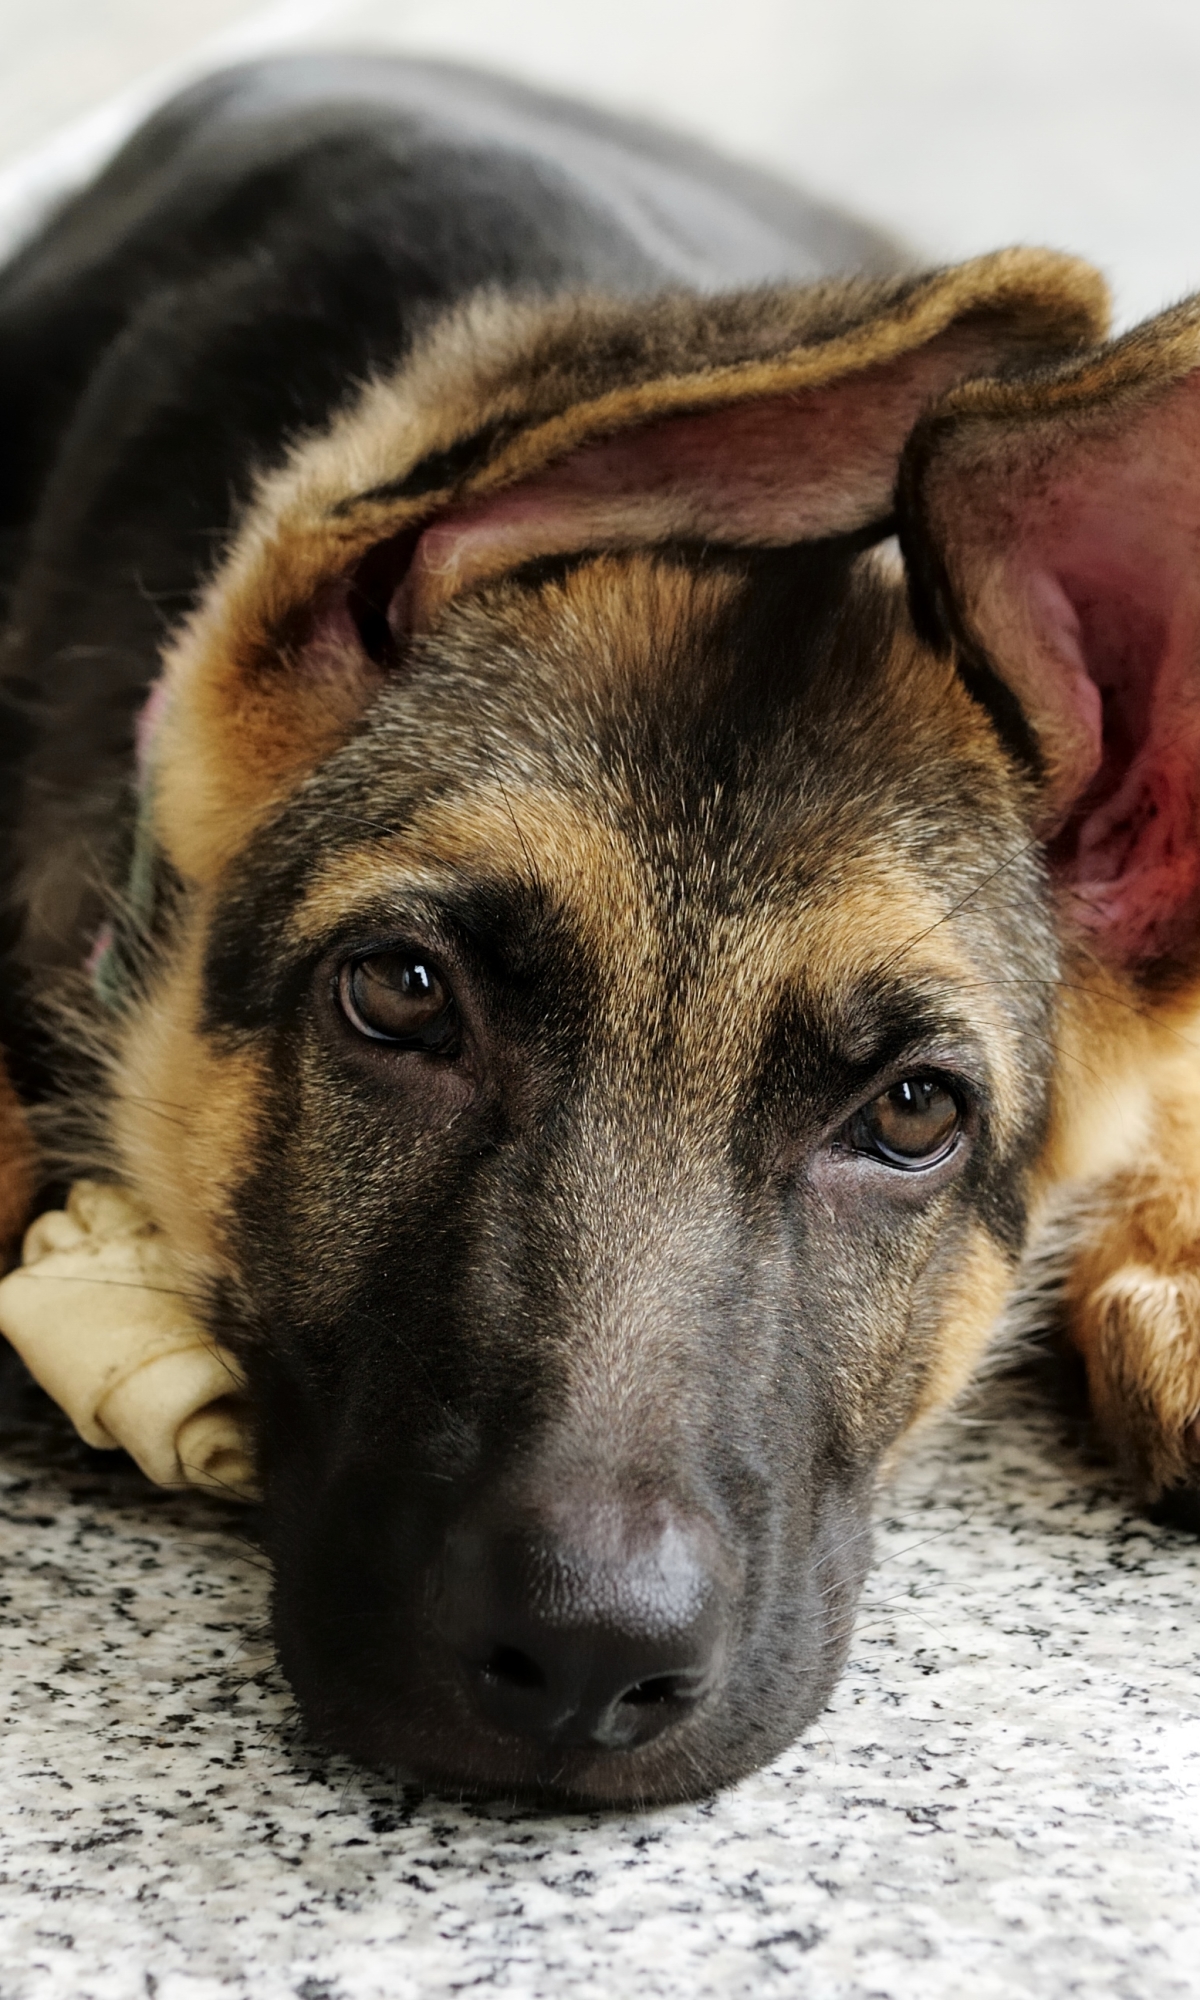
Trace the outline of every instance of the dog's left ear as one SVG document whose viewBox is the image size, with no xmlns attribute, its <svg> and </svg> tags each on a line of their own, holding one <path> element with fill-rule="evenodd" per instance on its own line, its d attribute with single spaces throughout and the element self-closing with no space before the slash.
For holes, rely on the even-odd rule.
<svg viewBox="0 0 1200 2000">
<path fill-rule="evenodd" d="M 1074 919 L 1108 962 L 1143 974 L 1193 962 L 1200 928 L 1200 298 L 1167 312 L 1086 358 L 1017 380 L 976 380 L 954 390 L 916 427 L 903 460 L 900 487 L 901 528 L 918 626 L 934 643 L 955 648 L 970 680 L 1000 688 L 999 719 L 1015 695 L 1041 782 L 1036 826 Z"/>
</svg>

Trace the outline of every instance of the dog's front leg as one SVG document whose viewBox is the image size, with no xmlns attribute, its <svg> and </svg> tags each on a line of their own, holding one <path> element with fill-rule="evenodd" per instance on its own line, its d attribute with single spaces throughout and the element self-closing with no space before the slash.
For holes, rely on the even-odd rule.
<svg viewBox="0 0 1200 2000">
<path fill-rule="evenodd" d="M 1069 1335 L 1085 1360 L 1094 1415 L 1103 1434 L 1148 1498 L 1169 1494 L 1172 1513 L 1200 1525 L 1200 1076 L 1179 1065 L 1155 1106 L 1153 1133 L 1143 1164 L 1117 1173 L 1102 1183 L 1092 1201 L 1067 1281 L 1066 1304 Z"/>
</svg>

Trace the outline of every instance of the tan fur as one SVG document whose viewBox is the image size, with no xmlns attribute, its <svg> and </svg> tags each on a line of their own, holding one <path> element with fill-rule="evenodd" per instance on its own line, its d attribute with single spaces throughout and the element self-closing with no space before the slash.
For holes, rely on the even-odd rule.
<svg viewBox="0 0 1200 2000">
<path fill-rule="evenodd" d="M 535 872 L 563 907 L 571 909 L 585 938 L 597 945 L 648 926 L 650 908 L 631 847 L 615 826 L 594 819 L 569 797 L 541 788 L 496 784 L 441 798 L 415 818 L 404 834 L 340 856 L 317 876 L 293 918 L 292 930 L 300 938 L 316 936 L 359 908 L 366 909 L 385 895 L 399 899 L 406 893 L 443 891 L 455 881 L 528 880 Z"/>
<path fill-rule="evenodd" d="M 1200 1010 L 1194 997 L 1152 1007 L 1102 969 L 1091 967 L 1063 998 L 1054 1121 L 1037 1177 L 1042 1193 L 1034 1208 L 1033 1248 L 1038 1246 L 1039 1212 L 1052 1217 L 1065 1201 L 1074 1206 L 1073 1245 L 1062 1300 L 1067 1334 L 1086 1362 L 1092 1408 L 1100 1429 L 1132 1479 L 1148 1497 L 1195 1475 L 1200 1456 Z"/>
<path fill-rule="evenodd" d="M 1047 1207 L 1067 1196 L 1077 1203 L 1076 1242 L 1063 1296 L 1068 1334 L 1086 1362 L 1093 1411 L 1108 1441 L 1142 1489 L 1150 1495 L 1191 1474 L 1200 1458 L 1200 1124 L 1200 1004 L 1183 997 L 1151 1007 L 1115 977 L 1094 966 L 1066 996 L 1062 1010 L 1054 1124 L 1039 1174 Z"/>
<path fill-rule="evenodd" d="M 1059 989 L 1057 1035 L 1051 1127 L 1037 1175 L 1046 1198 L 1055 1187 L 1091 1181 L 1117 1171 L 1144 1155 L 1150 1142 L 1156 1083 L 1162 1061 L 1176 1061 L 1180 1050 L 1174 1024 L 1157 1020 L 1123 977 L 1082 955 L 1068 963 Z"/>
<path fill-rule="evenodd" d="M 202 917 L 145 1002 L 128 1022 L 115 1057 L 112 1130 L 123 1179 L 141 1199 L 196 1283 L 207 1283 L 228 1271 L 221 1226 L 240 1168 L 249 1155 L 264 1087 L 261 1059 L 242 1052 L 223 1052 L 198 1031 L 200 962 L 205 938 Z"/>
<path fill-rule="evenodd" d="M 1200 1143 L 1200 1064 L 1181 1059 L 1164 1081 L 1155 1106 L 1149 1151 L 1140 1162 L 1108 1177 L 1096 1191 L 1065 1295 L 1071 1334 L 1086 1363 L 1093 1410 L 1104 1433 L 1127 1467 L 1150 1493 L 1193 1475 L 1200 1456 Z"/>
<path fill-rule="evenodd" d="M 960 1254 L 958 1268 L 943 1290 L 941 1322 L 932 1363 L 911 1421 L 910 1430 L 955 1402 L 967 1387 L 985 1351 L 1013 1283 L 1014 1269 L 987 1232 L 977 1225 L 972 1228 L 970 1242 Z"/>
</svg>

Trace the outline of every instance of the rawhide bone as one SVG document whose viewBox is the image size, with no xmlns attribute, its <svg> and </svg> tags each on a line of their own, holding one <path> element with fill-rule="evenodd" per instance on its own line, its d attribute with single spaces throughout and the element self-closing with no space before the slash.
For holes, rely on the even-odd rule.
<svg viewBox="0 0 1200 2000">
<path fill-rule="evenodd" d="M 124 1448 L 153 1482 L 164 1487 L 197 1486 L 242 1500 L 257 1497 L 241 1373 L 235 1358 L 213 1342 L 190 1311 L 182 1277 L 164 1238 L 140 1202 L 123 1186 L 84 1180 L 73 1186 L 65 1210 L 43 1212 L 25 1233 L 22 1264 L 0 1281 L 0 1327 L 38 1382 L 65 1411 L 86 1443 L 102 1449 Z"/>
</svg>

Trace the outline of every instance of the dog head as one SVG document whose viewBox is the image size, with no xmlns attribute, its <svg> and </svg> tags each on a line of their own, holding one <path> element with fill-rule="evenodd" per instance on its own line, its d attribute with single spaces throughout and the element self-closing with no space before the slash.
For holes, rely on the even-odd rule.
<svg viewBox="0 0 1200 2000">
<path fill-rule="evenodd" d="M 918 415 L 960 381 L 1083 345 L 1098 331 L 1097 281 L 1065 261 L 1011 253 L 926 280 L 691 304 L 476 306 L 273 480 L 168 665 L 146 799 L 160 903 L 121 1021 L 112 1123 L 122 1163 L 192 1266 L 214 1330 L 243 1357 L 259 1416 L 280 1653 L 308 1719 L 330 1742 L 429 1780 L 613 1801 L 680 1796 L 740 1774 L 786 1743 L 820 1707 L 842 1660 L 867 1553 L 866 1511 L 880 1459 L 899 1436 L 964 1382 L 1013 1276 L 1050 1117 L 1059 929 L 1041 845 L 1092 783 L 1046 691 L 993 640 L 972 564 L 987 546 L 978 467 L 1027 392 L 1001 384 L 918 427 L 906 472 L 904 525 L 925 622 L 915 630 L 888 535 L 898 460 Z"/>
</svg>

